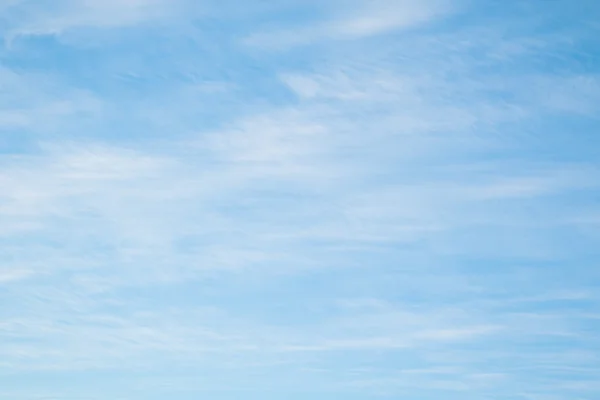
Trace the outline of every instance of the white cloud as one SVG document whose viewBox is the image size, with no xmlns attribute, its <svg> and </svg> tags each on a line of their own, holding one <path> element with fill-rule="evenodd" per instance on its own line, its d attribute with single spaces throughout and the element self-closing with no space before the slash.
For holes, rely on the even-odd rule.
<svg viewBox="0 0 600 400">
<path fill-rule="evenodd" d="M 30 72 L 16 72 L 6 67 L 0 67 L 0 85 L 5 89 L 0 95 L 0 129 L 10 132 L 35 133 L 53 133 L 57 131 L 63 132 L 66 127 L 76 125 L 79 129 L 85 121 L 103 114 L 105 105 L 100 99 L 85 90 L 69 87 L 49 74 Z"/>
<path fill-rule="evenodd" d="M 292 387 L 301 379 L 339 393 L 342 387 L 362 388 L 360 394 L 383 393 L 397 398 L 407 388 L 484 392 L 514 385 L 540 391 L 537 383 L 523 383 L 515 372 L 517 361 L 529 368 L 586 368 L 597 361 L 595 356 L 565 353 L 564 348 L 592 348 L 597 340 L 580 327 L 598 319 L 580 305 L 595 309 L 597 298 L 583 280 L 593 275 L 582 268 L 594 250 L 582 250 L 580 226 L 597 223 L 597 210 L 590 194 L 597 189 L 596 166 L 535 152 L 551 135 L 528 140 L 532 125 L 551 113 L 594 119 L 596 77 L 527 73 L 511 67 L 514 57 L 526 57 L 539 50 L 552 54 L 554 44 L 518 38 L 507 47 L 497 46 L 503 36 L 483 28 L 448 34 L 399 35 L 393 43 L 355 47 L 337 40 L 365 38 L 425 25 L 453 10 L 438 2 L 356 1 L 343 10 L 344 2 L 316 5 L 327 16 L 267 40 L 328 46 L 327 54 L 306 68 L 269 53 L 265 58 L 268 68 L 245 53 L 230 54 L 229 40 L 213 42 L 216 54 L 199 51 L 185 63 L 155 69 L 141 54 L 116 55 L 100 46 L 93 53 L 114 63 L 94 66 L 87 76 L 110 77 L 113 85 L 123 87 L 127 74 L 145 90 L 116 92 L 83 90 L 89 82 L 65 70 L 62 80 L 52 75 L 1 70 L 0 125 L 14 135 L 26 131 L 25 150 L 7 147 L 0 160 L 0 259 L 7 260 L 0 269 L 1 311 L 0 367 L 24 375 L 33 370 L 161 370 L 163 366 L 186 369 L 192 377 L 178 377 L 193 391 L 203 384 L 229 388 L 233 376 L 250 385 Z M 23 21 L 12 20 L 13 34 L 61 34 L 87 28 L 131 27 L 169 17 L 162 2 L 82 2 L 28 8 Z M 224 84 L 201 84 L 204 64 L 220 64 L 230 62 Z M 151 382 L 166 391 L 176 386 L 167 377 Z M 264 100 L 262 88 L 276 88 L 277 95 Z M 562 275 L 555 266 L 567 259 L 570 267 Z M 280 374 L 294 376 L 294 384 L 277 379 Z M 559 343 L 555 352 L 543 343 Z"/>
<path fill-rule="evenodd" d="M 361 2 L 356 9 L 350 11 L 342 12 L 343 17 L 331 22 L 327 29 L 329 35 L 336 37 L 346 37 L 350 38 L 370 36 L 396 30 L 410 28 L 430 21 L 449 12 L 449 2 L 442 0 L 424 1 L 402 0 L 376 0 Z"/>
<path fill-rule="evenodd" d="M 16 0 L 1 10 L 8 24 L 3 33 L 10 39 L 20 35 L 60 35 L 66 33 L 70 30 L 84 28 L 113 28 L 131 26 L 164 19 L 173 16 L 181 2 L 177 0 L 170 1 L 160 0 L 75 0 L 41 1 L 36 4 L 23 0 Z"/>
<path fill-rule="evenodd" d="M 453 11 L 446 0 L 429 0 L 425 1 L 403 0 L 373 0 L 369 1 L 361 0 L 348 2 L 334 2 L 329 11 L 330 15 L 321 21 L 314 21 L 309 25 L 302 25 L 297 27 L 274 31 L 253 33 L 243 41 L 249 45 L 267 48 L 286 48 L 298 45 L 304 45 L 324 40 L 344 40 L 368 37 L 395 31 L 412 28 L 422 25 L 448 14 Z"/>
<path fill-rule="evenodd" d="M 20 280 L 26 278 L 31 275 L 31 271 L 27 270 L 21 270 L 17 268 L 12 268 L 8 270 L 0 270 L 0 284 L 7 283 L 14 281 Z"/>
</svg>

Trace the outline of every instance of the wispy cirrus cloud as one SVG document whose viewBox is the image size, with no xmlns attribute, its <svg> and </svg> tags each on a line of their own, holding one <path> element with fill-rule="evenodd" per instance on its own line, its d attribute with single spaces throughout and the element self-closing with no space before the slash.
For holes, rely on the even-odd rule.
<svg viewBox="0 0 600 400">
<path fill-rule="evenodd" d="M 3 18 L 6 22 L 4 34 L 11 36 L 28 35 L 60 35 L 74 29 L 113 28 L 132 26 L 162 20 L 171 16 L 173 11 L 177 9 L 178 1 L 168 2 L 161 0 L 134 0 L 116 1 L 78 0 L 74 1 L 64 0 L 53 2 L 42 1 L 35 4 L 26 0 L 16 0 L 5 5 L 3 9 Z"/>
<path fill-rule="evenodd" d="M 575 26 L 566 14 L 564 30 L 553 29 L 561 1 L 543 10 L 533 4 L 499 10 L 460 2 L 266 2 L 253 9 L 226 12 L 217 4 L 161 1 L 38 3 L 15 1 L 0 9 L 12 46 L 2 50 L 0 125 L 4 137 L 0 145 L 0 305 L 0 356 L 0 379 L 13 382 L 5 391 L 9 400 L 43 395 L 81 399 L 94 379 L 114 397 L 151 399 L 175 393 L 224 399 L 240 394 L 260 397 L 327 396 L 454 398 L 572 398 L 595 394 L 597 331 L 597 225 L 595 136 L 598 74 L 594 66 L 588 24 Z M 69 390 L 49 383 L 48 376 L 58 383 L 81 382 Z"/>
<path fill-rule="evenodd" d="M 369 37 L 405 29 L 414 28 L 446 15 L 454 10 L 454 5 L 445 0 L 411 1 L 413 0 L 391 1 L 386 0 L 366 1 L 360 1 L 340 2 L 336 1 L 320 4 L 322 8 L 322 17 L 299 26 L 292 25 L 282 29 L 264 32 L 253 33 L 244 40 L 245 44 L 266 48 L 285 48 L 289 46 L 305 45 L 325 40 L 348 40 Z"/>
</svg>

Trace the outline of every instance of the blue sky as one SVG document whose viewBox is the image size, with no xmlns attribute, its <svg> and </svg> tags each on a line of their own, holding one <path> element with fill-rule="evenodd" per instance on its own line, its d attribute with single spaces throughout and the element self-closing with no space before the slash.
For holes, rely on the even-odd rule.
<svg viewBox="0 0 600 400">
<path fill-rule="evenodd" d="M 0 4 L 0 308 L 0 398 L 7 400 L 94 400 L 231 399 L 584 400 L 600 398 L 600 25 L 600 3 L 594 0 L 475 0 L 3 0 Z"/>
</svg>

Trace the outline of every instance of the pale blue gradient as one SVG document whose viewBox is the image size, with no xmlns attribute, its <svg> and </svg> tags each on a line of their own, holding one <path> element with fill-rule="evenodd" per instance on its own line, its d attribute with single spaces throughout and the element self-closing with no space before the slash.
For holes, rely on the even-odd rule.
<svg viewBox="0 0 600 400">
<path fill-rule="evenodd" d="M 469 1 L 465 0 L 236 0 L 5 0 L 0 3 L 0 322 L 0 399 L 9 400 L 317 399 L 498 400 L 594 400 L 600 398 L 600 5 L 596 0 Z"/>
</svg>

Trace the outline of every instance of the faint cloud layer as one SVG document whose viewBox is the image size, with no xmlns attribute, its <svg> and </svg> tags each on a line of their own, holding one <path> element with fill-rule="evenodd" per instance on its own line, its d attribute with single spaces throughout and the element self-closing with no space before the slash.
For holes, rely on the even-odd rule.
<svg viewBox="0 0 600 400">
<path fill-rule="evenodd" d="M 178 0 L 167 2 L 163 0 L 111 0 L 107 1 L 89 0 L 74 0 L 42 1 L 35 4 L 26 0 L 17 0 L 6 5 L 2 11 L 8 27 L 7 33 L 11 36 L 30 35 L 59 35 L 73 29 L 90 28 L 102 28 L 106 29 L 131 26 L 161 20 L 172 15 L 173 10 L 177 8 Z"/>
<path fill-rule="evenodd" d="M 323 21 L 315 22 L 309 26 L 296 26 L 276 31 L 253 33 L 243 41 L 249 45 L 267 48 L 285 48 L 290 46 L 305 45 L 325 40 L 348 40 L 369 37 L 399 30 L 413 28 L 431 21 L 441 16 L 447 15 L 452 9 L 449 2 L 442 0 L 415 1 L 411 0 L 393 1 L 386 0 L 366 1 L 362 1 L 334 2 L 335 6 L 329 9 Z"/>
<path fill-rule="evenodd" d="M 1 31 L 8 44 L 0 52 L 0 260 L 0 309 L 0 377 L 9 400 L 46 396 L 78 399 L 90 392 L 88 378 L 113 397 L 156 399 L 175 393 L 227 400 L 234 389 L 252 396 L 279 398 L 300 392 L 314 399 L 336 396 L 478 399 L 592 398 L 597 392 L 598 272 L 598 161 L 595 153 L 599 82 L 585 25 L 556 27 L 560 1 L 543 10 L 534 2 L 497 9 L 472 3 L 445 1 L 270 1 L 226 12 L 221 2 L 113 1 L 16 1 L 0 4 Z"/>
</svg>

